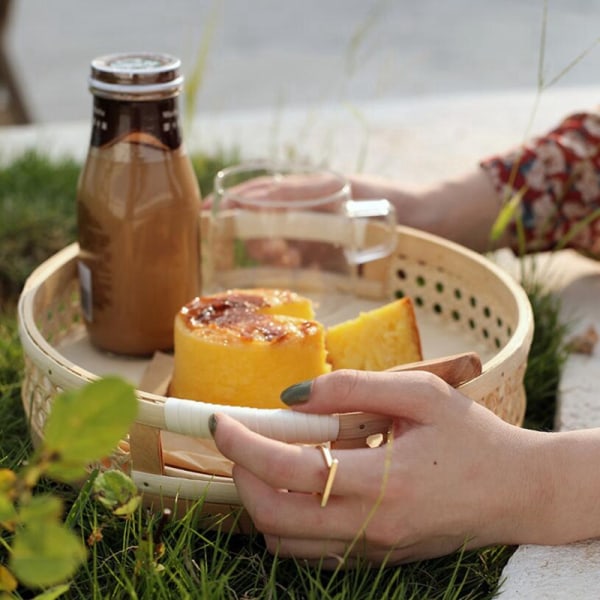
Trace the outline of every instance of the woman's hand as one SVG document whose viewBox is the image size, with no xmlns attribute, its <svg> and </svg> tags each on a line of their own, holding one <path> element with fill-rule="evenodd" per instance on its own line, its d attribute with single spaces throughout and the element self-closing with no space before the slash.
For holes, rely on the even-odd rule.
<svg viewBox="0 0 600 600">
<path fill-rule="evenodd" d="M 220 196 L 213 194 L 204 199 L 203 206 L 204 210 L 215 207 L 216 211 L 242 209 L 247 211 L 278 210 L 295 205 L 299 211 L 303 208 L 297 204 L 306 203 L 305 208 L 311 212 L 327 212 L 338 211 L 349 196 L 349 185 L 345 178 L 332 172 L 324 171 L 300 173 L 258 176 L 227 189 L 227 192 Z M 249 239 L 244 241 L 244 250 L 248 257 L 264 266 L 276 267 L 328 269 L 344 271 L 347 262 L 341 249 L 335 249 L 332 243 L 313 240 L 291 240 L 278 237 L 274 231 L 271 238 L 265 239 Z"/>
<path fill-rule="evenodd" d="M 239 206 L 241 201 L 241 205 L 256 208 L 267 206 L 271 203 L 282 204 L 294 202 L 310 201 L 316 198 L 327 198 L 341 192 L 345 182 L 337 176 L 324 171 L 314 173 L 258 176 L 228 189 L 226 194 L 220 200 L 220 208 L 234 208 Z M 215 200 L 214 193 L 202 201 L 204 208 L 210 208 Z"/>
<path fill-rule="evenodd" d="M 331 449 L 339 464 L 330 499 L 323 509 L 319 499 L 329 473 L 320 450 L 313 447 L 286 444 L 257 435 L 223 414 L 216 415 L 214 435 L 218 449 L 235 463 L 233 476 L 242 501 L 272 553 L 322 562 L 327 569 L 342 563 L 351 567 L 359 557 L 373 564 L 391 564 L 447 554 L 462 547 L 471 548 L 497 543 L 517 543 L 535 535 L 539 511 L 537 498 L 545 496 L 541 488 L 539 448 L 547 434 L 524 430 L 507 424 L 485 408 L 463 396 L 436 377 L 425 372 L 385 373 L 337 371 L 286 391 L 287 402 L 303 412 L 330 413 L 365 411 L 392 416 L 394 425 L 390 441 L 377 448 Z"/>
</svg>

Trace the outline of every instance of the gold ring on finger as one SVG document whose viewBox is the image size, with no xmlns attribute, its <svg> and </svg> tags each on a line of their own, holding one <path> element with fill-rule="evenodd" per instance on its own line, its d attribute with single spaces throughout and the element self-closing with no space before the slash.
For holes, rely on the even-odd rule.
<svg viewBox="0 0 600 600">
<path fill-rule="evenodd" d="M 321 496 L 321 508 L 324 508 L 327 504 L 331 493 L 339 462 L 339 459 L 333 458 L 329 447 L 325 445 L 318 446 L 328 469 L 328 475 L 323 492 Z"/>
</svg>

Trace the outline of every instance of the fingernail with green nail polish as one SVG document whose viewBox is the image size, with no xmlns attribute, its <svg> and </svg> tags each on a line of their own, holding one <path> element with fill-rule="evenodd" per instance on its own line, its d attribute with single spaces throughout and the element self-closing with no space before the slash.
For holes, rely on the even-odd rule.
<svg viewBox="0 0 600 600">
<path fill-rule="evenodd" d="M 292 385 L 285 389 L 281 394 L 280 398 L 286 405 L 290 406 L 302 404 L 308 401 L 310 394 L 313 380 L 309 380 Z"/>
<path fill-rule="evenodd" d="M 214 438 L 217 426 L 217 419 L 215 414 L 214 413 L 209 416 L 208 423 L 208 427 L 212 437 Z"/>
</svg>

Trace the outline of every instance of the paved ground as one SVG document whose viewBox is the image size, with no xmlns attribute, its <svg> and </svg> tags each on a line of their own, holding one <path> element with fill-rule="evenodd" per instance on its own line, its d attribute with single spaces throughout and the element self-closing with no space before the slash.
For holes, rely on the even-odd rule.
<svg viewBox="0 0 600 600">
<path fill-rule="evenodd" d="M 95 56 L 109 52 L 140 49 L 166 51 L 181 57 L 189 73 L 202 44 L 212 35 L 204 82 L 195 108 L 202 112 L 252 108 L 272 108 L 351 101 L 391 99 L 452 92 L 469 92 L 536 87 L 544 0 L 287 0 L 224 0 L 220 1 L 176 0 L 127 0 L 93 3 L 72 0 L 14 0 L 6 48 L 20 80 L 35 122 L 89 119 L 91 102 L 86 85 L 89 61 Z M 598 36 L 600 0 L 548 0 L 546 60 L 548 79 L 591 46 Z M 600 48 L 596 48 L 563 79 L 561 85 L 595 84 L 600 81 Z"/>
</svg>

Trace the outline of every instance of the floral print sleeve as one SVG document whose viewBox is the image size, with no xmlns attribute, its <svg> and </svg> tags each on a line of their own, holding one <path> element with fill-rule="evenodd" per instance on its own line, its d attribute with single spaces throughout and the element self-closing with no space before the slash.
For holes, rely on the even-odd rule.
<svg viewBox="0 0 600 600">
<path fill-rule="evenodd" d="M 481 166 L 489 175 L 504 204 L 517 194 L 522 194 L 510 228 L 510 244 L 515 252 L 531 252 L 549 250 L 559 247 L 570 247 L 596 258 L 600 258 L 600 113 L 578 113 L 568 117 L 546 135 L 534 139 L 510 153 L 491 157 L 481 162 Z M 517 222 L 522 227 L 524 247 L 519 247 Z"/>
</svg>

